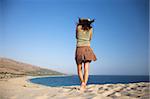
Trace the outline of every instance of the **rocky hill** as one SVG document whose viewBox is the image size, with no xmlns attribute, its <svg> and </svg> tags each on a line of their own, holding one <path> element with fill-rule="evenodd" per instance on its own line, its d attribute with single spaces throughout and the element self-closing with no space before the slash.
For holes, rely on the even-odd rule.
<svg viewBox="0 0 150 99">
<path fill-rule="evenodd" d="M 26 75 L 31 76 L 36 76 L 51 75 L 64 75 L 64 74 L 50 69 L 42 68 L 38 66 L 33 65 L 25 63 L 10 59 L 6 58 L 0 58 L 0 78 L 8 78 L 13 77 Z"/>
</svg>

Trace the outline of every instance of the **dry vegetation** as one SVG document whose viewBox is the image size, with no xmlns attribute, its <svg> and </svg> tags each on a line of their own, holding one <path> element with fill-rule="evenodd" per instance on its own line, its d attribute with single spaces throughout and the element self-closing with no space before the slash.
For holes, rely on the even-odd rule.
<svg viewBox="0 0 150 99">
<path fill-rule="evenodd" d="M 30 76 L 36 76 L 51 75 L 62 75 L 64 74 L 53 70 L 48 69 L 39 67 L 40 66 L 36 66 L 29 64 L 25 63 L 16 61 L 11 59 L 5 58 L 0 58 L 0 78 L 9 78 L 21 76 L 27 75 Z"/>
</svg>

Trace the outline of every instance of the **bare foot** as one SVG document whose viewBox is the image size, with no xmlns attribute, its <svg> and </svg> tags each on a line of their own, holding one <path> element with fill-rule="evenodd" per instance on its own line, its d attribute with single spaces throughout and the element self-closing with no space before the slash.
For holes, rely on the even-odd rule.
<svg viewBox="0 0 150 99">
<path fill-rule="evenodd" d="M 80 90 L 83 91 L 85 91 L 86 87 L 86 85 L 83 81 L 81 84 Z"/>
</svg>

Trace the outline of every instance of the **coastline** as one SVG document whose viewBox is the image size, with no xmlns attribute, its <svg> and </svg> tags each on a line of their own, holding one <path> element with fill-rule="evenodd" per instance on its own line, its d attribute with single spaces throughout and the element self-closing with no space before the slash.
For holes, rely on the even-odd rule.
<svg viewBox="0 0 150 99">
<path fill-rule="evenodd" d="M 47 75 L 43 76 L 27 76 L 30 80 L 30 78 L 33 79 L 31 78 L 36 78 L 49 77 L 56 77 L 69 76 L 73 76 L 71 75 Z"/>
<path fill-rule="evenodd" d="M 119 84 L 121 83 L 115 84 L 104 84 L 96 85 L 92 84 L 87 86 L 87 90 L 84 92 L 82 92 L 79 90 L 80 86 L 76 86 L 56 87 L 50 87 L 38 84 L 33 83 L 29 81 L 30 79 L 35 78 L 44 77 L 48 77 L 46 76 L 23 76 L 25 77 L 20 77 L 8 79 L 0 80 L 0 85 L 1 91 L 0 89 L 1 96 L 0 94 L 0 99 L 52 99 L 50 98 L 55 99 L 115 99 L 113 98 L 120 99 L 149 99 L 150 92 L 150 82 L 131 83 L 127 84 Z"/>
<path fill-rule="evenodd" d="M 38 78 L 51 77 L 60 77 L 69 76 L 73 76 L 71 75 L 49 75 L 45 76 L 25 76 L 27 77 L 26 81 L 33 84 L 36 84 L 30 81 L 31 79 Z M 44 85 L 38 84 L 36 85 L 44 86 L 46 85 Z M 47 87 L 49 87 L 48 85 Z"/>
</svg>

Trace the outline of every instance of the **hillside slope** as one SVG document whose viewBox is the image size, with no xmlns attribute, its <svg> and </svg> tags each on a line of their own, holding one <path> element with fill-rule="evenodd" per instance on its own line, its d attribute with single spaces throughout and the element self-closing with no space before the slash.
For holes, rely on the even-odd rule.
<svg viewBox="0 0 150 99">
<path fill-rule="evenodd" d="M 7 76 L 12 76 L 16 75 L 14 76 L 25 75 L 35 76 L 50 75 L 64 75 L 64 74 L 50 69 L 42 68 L 38 66 L 33 65 L 21 62 L 6 58 L 0 58 L 0 78 L 4 78 L 7 74 Z"/>
</svg>

